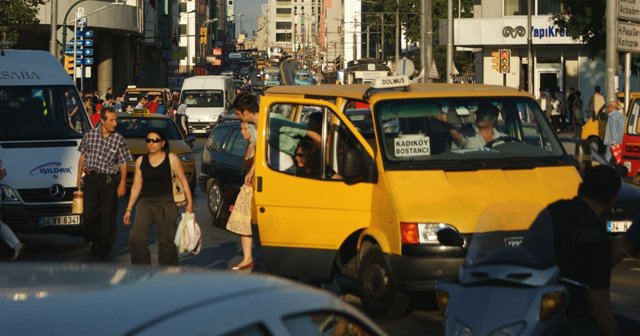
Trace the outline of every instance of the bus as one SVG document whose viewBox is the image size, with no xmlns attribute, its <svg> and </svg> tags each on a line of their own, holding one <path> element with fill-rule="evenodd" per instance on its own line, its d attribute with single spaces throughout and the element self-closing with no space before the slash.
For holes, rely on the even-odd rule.
<svg viewBox="0 0 640 336">
<path fill-rule="evenodd" d="M 386 65 L 378 63 L 359 63 L 348 67 L 342 71 L 344 75 L 344 82 L 341 84 L 367 84 L 373 82 L 377 78 L 381 78 L 389 76 L 391 73 L 390 69 Z"/>
</svg>

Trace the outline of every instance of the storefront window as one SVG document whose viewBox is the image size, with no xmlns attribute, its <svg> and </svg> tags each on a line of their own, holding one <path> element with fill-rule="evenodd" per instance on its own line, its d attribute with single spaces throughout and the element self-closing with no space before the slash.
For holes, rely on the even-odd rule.
<svg viewBox="0 0 640 336">
<path fill-rule="evenodd" d="M 561 0 L 537 0 L 538 6 L 538 15 L 550 15 L 558 13 L 561 11 Z"/>
<path fill-rule="evenodd" d="M 519 15 L 527 15 L 527 0 L 504 0 L 504 16 Z"/>
</svg>

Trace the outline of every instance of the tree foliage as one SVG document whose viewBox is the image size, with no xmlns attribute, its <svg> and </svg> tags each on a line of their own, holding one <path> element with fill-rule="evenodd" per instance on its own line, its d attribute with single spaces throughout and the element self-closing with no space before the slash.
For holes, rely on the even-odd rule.
<svg viewBox="0 0 640 336">
<path fill-rule="evenodd" d="M 18 33 L 13 28 L 18 25 L 35 25 L 39 23 L 37 16 L 40 6 L 45 4 L 45 0 L 0 0 L 0 40 L 4 43 L 8 41 L 16 41 L 18 37 Z"/>
<path fill-rule="evenodd" d="M 378 32 L 380 31 L 381 15 L 384 15 L 385 31 L 384 42 L 386 46 L 384 54 L 388 57 L 394 55 L 395 45 L 395 10 L 399 8 L 401 29 L 406 32 L 406 38 L 410 45 L 418 45 L 420 40 L 420 28 L 421 0 L 399 0 L 399 6 L 396 0 L 385 0 L 381 1 L 363 2 L 363 22 Z M 439 29 L 439 21 L 447 19 L 447 0 L 432 0 L 433 44 L 433 57 L 438 67 L 438 72 L 442 75 L 446 70 L 446 41 L 441 41 Z M 454 52 L 454 62 L 460 72 L 473 72 L 472 65 L 469 52 Z M 473 0 L 462 0 L 461 18 L 472 17 Z M 454 16 L 457 17 L 458 9 L 458 2 L 454 0 Z M 421 67 L 418 57 L 413 57 L 414 61 L 417 67 Z"/>
<path fill-rule="evenodd" d="M 599 55 L 605 50 L 606 40 L 606 17 L 605 15 L 607 2 L 612 5 L 616 2 L 597 0 L 562 0 L 563 6 L 563 13 L 557 13 L 553 16 L 553 20 L 557 26 L 566 29 L 568 35 L 575 39 L 579 39 L 585 42 L 589 51 L 590 57 L 593 58 Z"/>
</svg>

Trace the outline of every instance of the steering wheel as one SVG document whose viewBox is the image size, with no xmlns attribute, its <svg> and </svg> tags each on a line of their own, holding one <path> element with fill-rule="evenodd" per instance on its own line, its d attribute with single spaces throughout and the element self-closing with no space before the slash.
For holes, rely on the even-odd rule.
<svg viewBox="0 0 640 336">
<path fill-rule="evenodd" d="M 497 143 L 500 142 L 505 142 L 503 143 L 510 142 L 521 142 L 521 140 L 517 138 L 510 136 L 500 136 L 500 137 L 493 139 L 488 142 L 484 145 L 484 147 L 491 148 Z"/>
</svg>

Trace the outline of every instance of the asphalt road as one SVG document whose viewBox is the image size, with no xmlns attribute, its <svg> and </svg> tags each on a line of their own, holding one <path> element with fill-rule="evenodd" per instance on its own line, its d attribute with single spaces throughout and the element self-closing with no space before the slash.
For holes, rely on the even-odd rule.
<svg viewBox="0 0 640 336">
<path fill-rule="evenodd" d="M 195 192 L 195 213 L 202 230 L 202 249 L 200 255 L 185 255 L 180 260 L 180 264 L 185 267 L 202 267 L 217 270 L 228 270 L 242 259 L 238 236 L 211 226 L 212 219 L 207 209 L 206 196 L 198 187 Z M 23 256 L 19 262 L 98 262 L 89 255 L 89 248 L 82 238 L 51 234 L 19 234 L 27 246 Z M 631 317 L 640 317 L 640 259 L 626 259 L 613 270 L 611 297 L 615 312 Z M 391 335 L 442 335 L 442 318 L 437 311 L 418 309 L 408 316 L 398 319 L 374 319 L 378 324 Z M 113 250 L 111 263 L 130 265 L 127 243 L 128 232 L 131 227 L 125 226 L 119 219 L 117 240 Z M 204 138 L 198 138 L 194 150 L 199 170 Z M 5 247 L 0 249 L 0 261 L 8 261 L 11 256 L 11 251 Z M 150 243 L 153 263 L 157 263 L 157 256 L 155 240 L 152 236 Z M 346 300 L 360 308 L 358 297 L 346 296 Z M 120 210 L 124 209 L 127 201 L 124 197 L 120 202 Z M 566 148 L 572 154 L 572 148 Z M 121 213 L 117 218 L 123 218 Z"/>
</svg>

